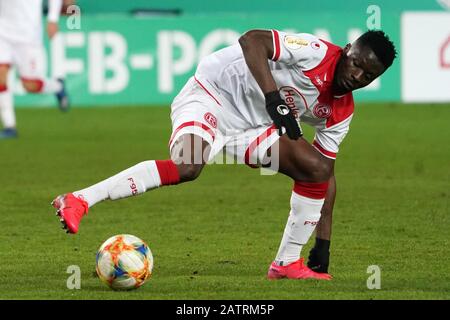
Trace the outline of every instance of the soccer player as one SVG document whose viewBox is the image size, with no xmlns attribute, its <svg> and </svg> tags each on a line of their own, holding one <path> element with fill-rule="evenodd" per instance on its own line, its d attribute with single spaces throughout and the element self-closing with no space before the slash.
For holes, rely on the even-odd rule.
<svg viewBox="0 0 450 320">
<path fill-rule="evenodd" d="M 0 133 L 0 138 L 13 138 L 17 137 L 16 121 L 13 103 L 13 93 L 7 87 L 8 74 L 12 64 L 16 67 L 20 76 L 22 84 L 26 91 L 32 93 L 48 93 L 55 94 L 58 101 L 59 108 L 63 111 L 67 111 L 70 106 L 63 79 L 51 79 L 45 78 L 45 50 L 43 45 L 42 26 L 42 0 L 0 0 L 0 117 L 4 128 Z M 49 6 L 47 29 L 47 34 L 51 40 L 58 31 L 58 21 L 62 5 L 62 0 L 48 0 Z"/>
<path fill-rule="evenodd" d="M 268 271 L 268 279 L 288 278 L 293 279 L 332 279 L 327 272 L 331 229 L 331 216 L 336 190 L 334 164 L 340 144 L 348 131 L 354 108 L 352 91 L 366 86 L 386 71 L 396 56 L 395 46 L 382 31 L 367 31 L 352 44 L 342 48 L 307 33 L 291 34 L 278 31 L 252 30 L 240 37 L 239 43 L 218 51 L 206 57 L 199 63 L 196 72 L 173 101 L 171 115 L 173 131 L 169 144 L 171 159 L 144 161 L 90 187 L 57 197 L 53 202 L 64 228 L 70 233 L 76 233 L 81 219 L 94 204 L 107 199 L 114 200 L 139 194 L 157 187 L 191 181 L 198 177 L 207 162 L 223 149 L 250 166 L 279 164 L 279 171 L 295 180 L 290 203 L 291 209 L 278 252 Z M 301 250 L 317 226 L 316 243 L 310 254 L 308 268 L 301 257 Z M 311 125 L 317 130 L 312 145 L 302 138 L 300 123 Z"/>
</svg>

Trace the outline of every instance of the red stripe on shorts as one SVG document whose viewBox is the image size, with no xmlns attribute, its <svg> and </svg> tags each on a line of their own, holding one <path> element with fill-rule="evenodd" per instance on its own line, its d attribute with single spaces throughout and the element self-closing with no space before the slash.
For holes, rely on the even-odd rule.
<svg viewBox="0 0 450 320">
<path fill-rule="evenodd" d="M 257 168 L 258 167 L 250 163 L 250 156 L 258 146 L 272 134 L 277 131 L 275 125 L 273 125 L 265 131 L 260 135 L 253 141 L 251 142 L 246 150 L 244 160 L 246 165 L 247 165 L 253 168 Z"/>
<path fill-rule="evenodd" d="M 313 145 L 317 150 L 325 156 L 334 159 L 336 159 L 336 155 L 338 154 L 328 151 L 321 146 L 318 142 L 314 140 Z"/>
<path fill-rule="evenodd" d="M 189 121 L 191 122 L 186 122 L 177 127 L 171 136 L 169 143 L 169 148 L 171 144 L 173 139 L 180 130 L 186 127 L 193 126 L 194 126 L 204 129 L 212 138 L 214 142 L 215 136 L 214 131 L 209 127 L 206 125 L 200 122 L 196 121 Z"/>
</svg>

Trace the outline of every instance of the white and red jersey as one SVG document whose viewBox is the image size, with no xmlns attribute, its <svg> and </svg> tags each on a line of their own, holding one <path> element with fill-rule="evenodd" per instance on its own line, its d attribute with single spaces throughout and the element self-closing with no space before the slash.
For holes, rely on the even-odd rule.
<svg viewBox="0 0 450 320">
<path fill-rule="evenodd" d="M 15 43 L 37 44 L 41 44 L 43 40 L 43 24 L 42 17 L 43 13 L 42 0 L 0 0 L 0 37 Z M 54 22 L 58 21 L 62 5 L 62 0 L 48 0 L 49 6 L 48 20 Z"/>
<path fill-rule="evenodd" d="M 339 145 L 347 134 L 354 109 L 353 97 L 351 93 L 338 97 L 333 96 L 332 85 L 335 67 L 342 53 L 342 48 L 317 38 L 313 35 L 304 33 L 292 34 L 272 30 L 274 54 L 269 63 L 270 69 L 279 89 L 280 93 L 301 123 L 313 126 L 316 130 L 313 144 L 324 156 L 335 159 L 339 149 Z M 195 78 L 216 101 L 218 105 L 228 109 L 234 115 L 231 127 L 247 128 L 269 125 L 272 121 L 266 111 L 264 96 L 246 64 L 240 45 L 236 44 L 218 51 L 202 59 L 196 71 Z"/>
</svg>

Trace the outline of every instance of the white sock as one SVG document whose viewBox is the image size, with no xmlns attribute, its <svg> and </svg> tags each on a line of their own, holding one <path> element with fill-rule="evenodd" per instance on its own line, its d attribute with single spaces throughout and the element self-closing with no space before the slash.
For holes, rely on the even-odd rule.
<svg viewBox="0 0 450 320">
<path fill-rule="evenodd" d="M 54 94 L 58 92 L 62 89 L 62 83 L 55 79 L 44 79 L 43 82 L 44 82 L 43 84 L 42 93 L 49 93 Z"/>
<path fill-rule="evenodd" d="M 15 128 L 16 126 L 16 120 L 14 108 L 13 103 L 13 96 L 11 90 L 8 90 L 0 92 L 0 115 L 2 122 L 4 128 Z"/>
<path fill-rule="evenodd" d="M 107 179 L 89 187 L 72 193 L 76 196 L 80 196 L 87 202 L 89 207 L 90 207 L 101 201 L 108 199 L 114 200 L 140 194 L 148 190 L 156 188 L 161 185 L 161 179 L 155 161 L 144 161 L 117 174 Z"/>
<path fill-rule="evenodd" d="M 291 210 L 284 232 L 283 236 L 275 261 L 279 265 L 286 265 L 299 259 L 301 252 L 303 246 L 307 243 L 320 219 L 324 199 L 313 199 L 302 196 L 292 191 L 292 193 L 290 204 L 291 204 Z"/>
</svg>

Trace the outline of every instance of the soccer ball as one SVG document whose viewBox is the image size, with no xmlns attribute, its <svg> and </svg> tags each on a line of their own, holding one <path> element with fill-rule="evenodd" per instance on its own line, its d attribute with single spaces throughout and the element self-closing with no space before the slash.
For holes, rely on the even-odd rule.
<svg viewBox="0 0 450 320">
<path fill-rule="evenodd" d="M 133 235 L 122 234 L 113 236 L 104 242 L 99 249 L 96 256 L 96 271 L 100 279 L 110 287 L 115 290 L 129 290 L 137 288 L 143 285 L 146 281 L 151 276 L 153 267 L 153 257 L 150 249 L 145 242 Z"/>
</svg>

